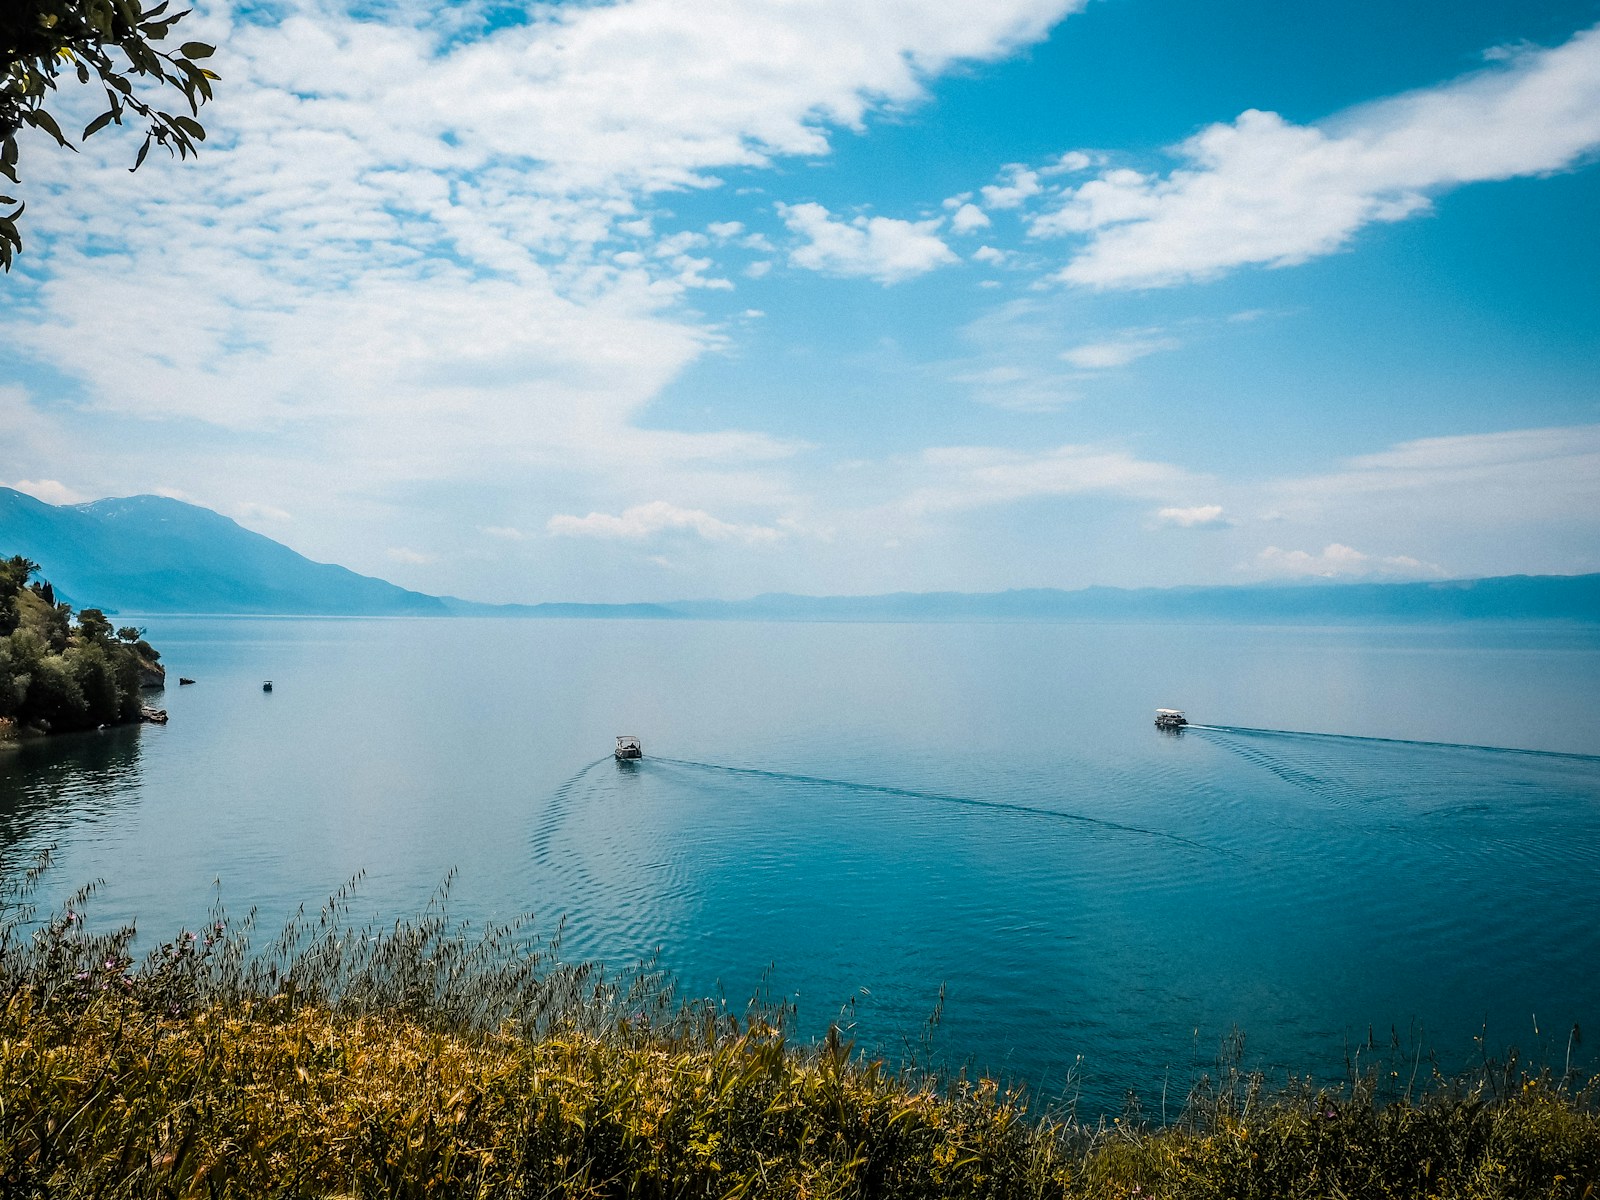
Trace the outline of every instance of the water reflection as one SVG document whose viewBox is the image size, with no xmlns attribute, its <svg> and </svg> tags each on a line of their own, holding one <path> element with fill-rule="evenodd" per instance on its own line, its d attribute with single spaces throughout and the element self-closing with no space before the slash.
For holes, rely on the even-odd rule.
<svg viewBox="0 0 1600 1200">
<path fill-rule="evenodd" d="M 86 828 L 104 821 L 109 814 L 136 802 L 142 782 L 141 761 L 143 729 L 136 725 L 75 734 L 26 740 L 0 751 L 0 866 L 9 866 L 20 847 L 29 847 L 28 852 L 56 841 L 56 834 L 69 831 L 78 838 Z"/>
</svg>

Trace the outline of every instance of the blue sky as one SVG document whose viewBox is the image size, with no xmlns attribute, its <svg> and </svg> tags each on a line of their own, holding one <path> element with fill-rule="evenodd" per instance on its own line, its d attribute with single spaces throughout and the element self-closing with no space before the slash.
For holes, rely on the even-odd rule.
<svg viewBox="0 0 1600 1200">
<path fill-rule="evenodd" d="M 427 590 L 493 600 L 621 600 L 750 594 L 1435 577 L 1600 570 L 1600 3 L 1294 6 L 1157 0 L 652 1 L 523 7 L 286 1 L 200 7 L 185 34 L 217 41 L 223 79 L 201 161 L 125 171 L 134 146 L 102 134 L 75 156 L 24 145 L 27 253 L 0 287 L 0 481 L 55 501 L 160 491 L 215 508 L 306 553 Z"/>
</svg>

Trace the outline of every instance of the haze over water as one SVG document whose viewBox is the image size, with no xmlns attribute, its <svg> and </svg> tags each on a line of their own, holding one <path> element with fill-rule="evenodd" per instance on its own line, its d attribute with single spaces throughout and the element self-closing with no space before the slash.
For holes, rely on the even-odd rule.
<svg viewBox="0 0 1600 1200">
<path fill-rule="evenodd" d="M 55 893 L 104 877 L 97 920 L 136 917 L 147 939 L 202 919 L 217 879 L 231 911 L 260 905 L 264 931 L 364 869 L 356 913 L 415 913 L 452 867 L 457 911 L 477 918 L 533 910 L 550 931 L 564 914 L 563 956 L 625 966 L 656 953 L 692 995 L 722 992 L 737 1006 L 762 984 L 796 997 L 806 1033 L 846 1011 L 861 1045 L 899 1050 L 947 992 L 937 1044 L 945 1056 L 1113 1109 L 1130 1086 L 1154 1097 L 1168 1078 L 1179 1094 L 1234 1026 L 1248 1033 L 1247 1061 L 1304 1073 L 1337 1070 L 1346 1046 L 1395 1028 L 1455 1061 L 1515 1044 L 1560 1066 L 1573 1022 L 1599 1029 L 1600 736 L 1600 630 L 1584 628 L 1321 629 L 1086 625 L 922 625 L 148 618 L 169 670 L 169 725 L 31 743 L 0 754 L 0 855 L 8 866 L 56 844 Z M 1156 705 L 1183 706 L 1200 726 L 1174 738 L 1151 728 Z M 624 767 L 608 755 L 614 734 L 641 735 L 647 758 Z"/>
</svg>

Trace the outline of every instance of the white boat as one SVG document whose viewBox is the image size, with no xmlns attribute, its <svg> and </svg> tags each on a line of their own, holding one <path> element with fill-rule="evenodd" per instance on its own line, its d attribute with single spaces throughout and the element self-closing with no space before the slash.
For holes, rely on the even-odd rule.
<svg viewBox="0 0 1600 1200">
<path fill-rule="evenodd" d="M 1157 728 L 1174 730 L 1182 728 L 1188 724 L 1185 715 L 1181 710 L 1157 708 L 1155 718 L 1155 724 Z"/>
<path fill-rule="evenodd" d="M 631 735 L 617 735 L 614 755 L 617 760 L 636 760 L 642 758 L 642 745 L 638 737 Z"/>
</svg>

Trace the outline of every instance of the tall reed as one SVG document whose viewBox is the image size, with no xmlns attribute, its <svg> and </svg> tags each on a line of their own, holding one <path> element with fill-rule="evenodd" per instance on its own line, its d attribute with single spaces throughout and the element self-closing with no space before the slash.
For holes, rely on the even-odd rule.
<svg viewBox="0 0 1600 1200">
<path fill-rule="evenodd" d="M 1094 1125 L 1039 1111 L 993 1081 L 887 1065 L 858 1054 L 836 1026 L 814 1044 L 790 1036 L 791 1007 L 763 1001 L 735 1013 L 719 1003 L 684 1001 L 663 974 L 647 967 L 619 975 L 559 960 L 559 937 L 542 941 L 526 919 L 480 928 L 450 918 L 447 881 L 419 917 L 380 927 L 350 921 L 355 880 L 314 914 L 300 913 L 264 948 L 253 947 L 254 916 L 235 922 L 222 910 L 135 960 L 132 929 L 93 932 L 85 918 L 91 887 L 42 918 L 31 905 L 45 863 L 0 881 L 0 1197 L 1154 1197 L 1596 1197 L 1600 1143 L 1594 1088 L 1545 1074 L 1438 1086 L 1420 1097 L 1381 1100 L 1374 1071 L 1357 1071 L 1346 1089 L 1269 1089 L 1242 1066 L 1242 1047 L 1196 1088 L 1173 1125 L 1153 1128 L 1134 1111 Z"/>
</svg>

